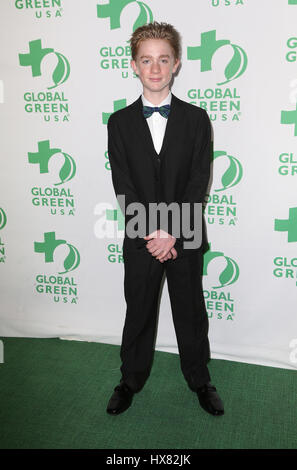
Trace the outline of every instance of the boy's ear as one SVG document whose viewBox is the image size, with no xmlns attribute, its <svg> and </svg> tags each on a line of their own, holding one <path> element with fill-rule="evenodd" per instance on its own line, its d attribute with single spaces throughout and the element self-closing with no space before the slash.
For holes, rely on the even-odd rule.
<svg viewBox="0 0 297 470">
<path fill-rule="evenodd" d="M 181 59 L 177 59 L 174 65 L 174 73 L 175 73 L 179 66 L 181 61 L 179 60 Z"/>
<path fill-rule="evenodd" d="M 131 59 L 130 63 L 133 70 L 136 74 L 138 74 L 137 71 L 137 66 L 135 60 Z"/>
</svg>

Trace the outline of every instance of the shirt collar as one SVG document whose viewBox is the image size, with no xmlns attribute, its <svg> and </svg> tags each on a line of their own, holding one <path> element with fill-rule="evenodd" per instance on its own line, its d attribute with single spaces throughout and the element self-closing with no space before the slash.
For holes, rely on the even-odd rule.
<svg viewBox="0 0 297 470">
<path fill-rule="evenodd" d="M 143 105 L 146 106 L 156 107 L 156 106 L 160 107 L 164 105 L 172 103 L 171 102 L 172 94 L 170 90 L 169 93 L 167 96 L 160 104 L 156 105 L 153 104 L 146 99 L 143 94 L 141 96 Z"/>
</svg>

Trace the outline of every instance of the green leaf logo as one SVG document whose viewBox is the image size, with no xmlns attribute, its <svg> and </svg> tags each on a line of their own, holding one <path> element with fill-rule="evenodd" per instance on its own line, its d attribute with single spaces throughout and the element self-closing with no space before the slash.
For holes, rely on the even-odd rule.
<svg viewBox="0 0 297 470">
<path fill-rule="evenodd" d="M 65 270 L 64 272 L 59 272 L 59 274 L 64 274 L 68 272 L 72 271 L 77 268 L 80 262 L 80 255 L 77 249 L 72 245 L 68 243 L 67 242 L 67 246 L 69 247 L 69 253 L 66 258 L 64 262 L 64 266 Z"/>
<path fill-rule="evenodd" d="M 232 258 L 225 256 L 223 252 L 217 251 L 211 251 L 211 244 L 209 244 L 209 249 L 205 252 L 204 256 L 203 269 L 203 276 L 208 275 L 208 268 L 209 264 L 215 259 L 219 257 L 223 257 L 226 261 L 227 265 L 219 275 L 219 279 L 220 285 L 216 286 L 213 286 L 214 289 L 218 289 L 234 283 L 236 282 L 239 276 L 239 268 L 236 262 Z"/>
<path fill-rule="evenodd" d="M 5 213 L 3 209 L 1 207 L 0 210 L 0 230 L 3 229 L 6 224 L 7 220 L 6 214 Z"/>
<path fill-rule="evenodd" d="M 220 157 L 227 157 L 229 161 L 229 167 L 222 176 L 221 181 L 223 187 L 213 190 L 216 192 L 223 191 L 232 187 L 238 184 L 242 177 L 243 173 L 242 165 L 238 159 L 228 154 L 224 151 L 214 151 L 213 161 Z"/>
<path fill-rule="evenodd" d="M 230 45 L 232 46 L 234 53 L 232 59 L 226 67 L 225 71 L 225 75 L 226 81 L 219 83 L 218 84 L 218 85 L 222 85 L 227 83 L 235 79 L 236 79 L 244 73 L 247 67 L 247 55 L 243 49 L 239 46 L 232 44 Z"/>
<path fill-rule="evenodd" d="M 152 12 L 148 6 L 145 3 L 138 1 L 137 2 L 140 8 L 140 12 L 138 17 L 135 22 L 133 26 L 133 32 L 140 26 L 145 25 L 143 24 L 149 23 L 153 21 L 153 16 Z"/>
<path fill-rule="evenodd" d="M 219 286 L 215 286 L 214 289 L 217 289 L 235 283 L 239 276 L 239 270 L 238 266 L 235 261 L 230 258 L 226 256 L 225 255 L 226 262 L 227 260 L 227 265 L 225 269 L 222 272 L 219 277 L 219 280 L 221 284 Z"/>
<path fill-rule="evenodd" d="M 55 53 L 58 58 L 58 63 L 53 73 L 52 77 L 54 84 L 53 86 L 49 87 L 48 88 L 48 89 L 52 89 L 65 82 L 69 76 L 70 72 L 70 65 L 68 61 L 64 55 L 60 53 L 56 52 Z"/>
<path fill-rule="evenodd" d="M 69 155 L 63 152 L 62 153 L 63 155 L 65 160 L 59 174 L 60 180 L 60 182 L 54 184 L 57 185 L 55 186 L 62 184 L 69 181 L 75 176 L 76 172 L 76 165 L 74 159 Z"/>
</svg>

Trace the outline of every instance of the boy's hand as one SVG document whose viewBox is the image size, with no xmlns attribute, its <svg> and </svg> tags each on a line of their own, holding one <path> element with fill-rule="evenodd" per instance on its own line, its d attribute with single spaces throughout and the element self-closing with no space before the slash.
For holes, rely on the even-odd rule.
<svg viewBox="0 0 297 470">
<path fill-rule="evenodd" d="M 173 247 L 176 241 L 176 238 L 166 232 L 162 230 L 158 230 L 143 238 L 150 241 L 145 245 L 149 252 L 161 262 L 163 262 L 172 257 L 174 260 L 177 256 L 177 252 Z M 173 249 L 175 251 L 170 251 Z"/>
<path fill-rule="evenodd" d="M 175 248 L 173 247 L 168 254 L 164 257 L 158 260 L 162 263 L 167 260 L 172 258 L 173 260 L 177 258 L 177 252 Z"/>
</svg>

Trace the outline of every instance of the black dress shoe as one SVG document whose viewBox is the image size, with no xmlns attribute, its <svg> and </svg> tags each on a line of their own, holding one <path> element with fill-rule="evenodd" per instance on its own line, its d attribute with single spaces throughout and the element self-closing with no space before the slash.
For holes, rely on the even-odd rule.
<svg viewBox="0 0 297 470">
<path fill-rule="evenodd" d="M 123 381 L 116 388 L 115 386 L 114 392 L 110 399 L 108 403 L 107 409 L 107 413 L 115 415 L 119 414 L 123 412 L 130 407 L 134 393 Z"/>
<path fill-rule="evenodd" d="M 203 409 L 209 413 L 216 416 L 223 415 L 224 411 L 223 403 L 218 394 L 215 387 L 209 382 L 197 389 L 197 393 L 200 404 Z"/>
</svg>

